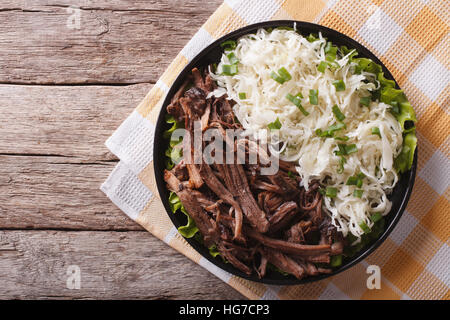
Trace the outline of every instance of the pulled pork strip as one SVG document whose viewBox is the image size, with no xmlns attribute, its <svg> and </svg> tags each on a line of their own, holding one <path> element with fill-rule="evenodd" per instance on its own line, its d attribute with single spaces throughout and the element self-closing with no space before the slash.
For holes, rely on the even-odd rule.
<svg viewBox="0 0 450 320">
<path fill-rule="evenodd" d="M 184 120 L 185 115 L 181 105 L 179 102 L 179 100 L 183 95 L 187 86 L 188 85 L 190 80 L 188 79 L 187 79 L 178 90 L 175 94 L 171 100 L 171 102 L 167 108 L 167 112 L 173 116 L 177 122 L 185 121 Z"/>
<path fill-rule="evenodd" d="M 283 196 L 290 199 L 297 197 L 300 191 L 296 184 L 296 182 L 281 171 L 278 172 L 278 173 L 274 175 L 268 176 L 268 178 L 273 184 L 278 186 L 281 188 Z"/>
<path fill-rule="evenodd" d="M 326 244 L 322 245 L 307 245 L 299 244 L 271 238 L 264 235 L 250 228 L 245 228 L 245 234 L 267 247 L 273 248 L 288 254 L 296 255 L 301 256 L 310 256 L 319 255 L 330 252 L 331 246 Z"/>
<path fill-rule="evenodd" d="M 221 199 L 225 202 L 232 206 L 235 210 L 235 220 L 234 237 L 238 239 L 241 238 L 242 233 L 243 215 L 242 210 L 240 206 L 231 193 L 219 180 L 213 172 L 209 165 L 204 162 L 201 166 L 200 173 L 207 186 Z"/>
<path fill-rule="evenodd" d="M 306 235 L 308 229 L 312 226 L 312 222 L 303 220 L 296 224 L 291 227 L 286 233 L 286 235 L 287 241 L 297 243 L 304 243 L 305 241 L 305 233 Z"/>
<path fill-rule="evenodd" d="M 275 211 L 282 205 L 284 201 L 282 197 L 272 192 L 266 191 L 264 191 L 258 194 L 258 203 L 261 208 L 268 214 L 272 214 Z"/>
<path fill-rule="evenodd" d="M 227 248 L 225 244 L 221 242 L 217 244 L 217 248 L 221 255 L 235 267 L 248 275 L 251 275 L 252 271 L 252 269 L 245 264 L 236 257 L 233 253 L 233 249 L 231 249 Z"/>
<path fill-rule="evenodd" d="M 261 259 L 259 267 L 255 268 L 256 271 L 258 276 L 260 279 L 264 277 L 266 273 L 268 260 L 267 257 L 261 254 Z"/>
<path fill-rule="evenodd" d="M 277 185 L 271 184 L 264 181 L 258 180 L 257 179 L 253 185 L 252 185 L 254 189 L 256 189 L 268 191 L 276 193 L 282 195 L 283 193 L 282 189 Z"/>
<path fill-rule="evenodd" d="M 181 98 L 180 102 L 186 115 L 185 126 L 189 133 L 184 137 L 183 142 L 183 156 L 186 160 L 186 165 L 189 175 L 189 180 L 192 186 L 197 189 L 203 185 L 203 181 L 197 167 L 194 163 L 195 158 L 193 153 L 194 143 L 193 139 L 194 133 L 194 121 L 200 118 L 197 113 L 201 111 L 193 109 L 192 98 Z M 187 92 L 191 92 L 193 97 L 197 91 L 190 91 L 196 88 L 192 88 Z M 204 98 L 197 96 L 198 100 L 204 101 Z M 198 103 L 196 107 L 200 108 L 198 105 L 202 103 Z M 206 105 L 206 102 L 203 103 Z"/>
<path fill-rule="evenodd" d="M 318 263 L 330 263 L 330 255 L 328 254 L 322 254 L 324 255 L 314 256 L 306 257 L 305 260 L 309 262 Z"/>
<path fill-rule="evenodd" d="M 302 266 L 292 259 L 286 255 L 278 251 L 268 248 L 264 248 L 263 254 L 269 262 L 281 270 L 288 273 L 294 275 L 298 279 L 302 279 L 305 274 L 305 270 Z"/>
<path fill-rule="evenodd" d="M 237 200 L 241 207 L 246 217 L 252 225 L 255 228 L 260 232 L 264 233 L 268 231 L 269 227 L 269 223 L 263 211 L 259 207 L 252 193 L 251 193 L 245 173 L 241 165 L 230 164 L 228 165 L 217 165 L 221 170 L 224 177 L 224 181 L 233 196 L 237 197 Z"/>
<path fill-rule="evenodd" d="M 291 162 L 289 162 L 279 159 L 279 168 L 286 172 L 297 173 L 295 163 Z"/>
<path fill-rule="evenodd" d="M 169 171 L 165 169 L 164 178 L 168 185 L 169 189 L 176 193 L 180 199 L 183 205 L 190 216 L 195 221 L 196 225 L 204 237 L 205 243 L 209 246 L 215 243 L 219 236 L 217 231 L 217 227 L 215 221 L 210 218 L 203 210 L 200 204 L 193 195 L 191 191 L 183 186 L 183 184 Z"/>
<path fill-rule="evenodd" d="M 288 225 L 291 220 L 297 213 L 298 206 L 295 202 L 291 201 L 283 203 L 269 219 L 270 226 L 269 231 L 271 233 L 277 232 L 277 231 L 282 229 Z"/>
</svg>

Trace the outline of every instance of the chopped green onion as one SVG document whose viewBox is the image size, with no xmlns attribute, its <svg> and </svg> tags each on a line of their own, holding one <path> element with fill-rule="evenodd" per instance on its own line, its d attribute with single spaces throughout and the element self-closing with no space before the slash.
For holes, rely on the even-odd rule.
<svg viewBox="0 0 450 320">
<path fill-rule="evenodd" d="M 282 77 L 280 76 L 275 72 L 273 70 L 270 75 L 272 79 L 281 84 L 282 84 L 287 81 Z"/>
<path fill-rule="evenodd" d="M 279 130 L 281 127 L 282 126 L 280 122 L 278 116 L 277 119 L 273 122 L 269 124 L 268 123 L 268 128 L 271 130 Z"/>
<path fill-rule="evenodd" d="M 361 188 L 363 184 L 363 179 L 366 177 L 365 174 L 364 174 L 360 172 L 360 173 L 355 176 L 353 176 L 349 177 L 346 183 L 346 185 L 355 185 L 359 188 Z"/>
<path fill-rule="evenodd" d="M 239 61 L 233 52 L 232 52 L 228 54 L 227 57 L 229 60 L 229 62 L 233 65 L 238 63 Z"/>
<path fill-rule="evenodd" d="M 365 233 L 367 234 L 370 233 L 371 230 L 363 220 L 359 225 L 364 232 Z"/>
<path fill-rule="evenodd" d="M 347 127 L 346 126 L 344 123 L 336 123 L 329 127 L 329 130 L 330 132 L 334 132 L 340 130 Z"/>
<path fill-rule="evenodd" d="M 230 49 L 232 50 L 236 48 L 236 41 L 232 40 L 228 40 L 224 42 L 219 45 L 224 49 Z"/>
<path fill-rule="evenodd" d="M 301 101 L 299 97 L 298 96 L 294 96 L 291 94 L 287 94 L 286 96 L 286 100 L 287 99 L 293 103 L 297 106 L 301 105 Z"/>
<path fill-rule="evenodd" d="M 339 267 L 342 263 L 342 255 L 334 255 L 336 256 L 331 256 L 330 262 L 330 266 L 333 267 Z"/>
<path fill-rule="evenodd" d="M 295 179 L 296 178 L 294 174 L 290 171 L 288 171 L 288 177 L 292 179 Z"/>
<path fill-rule="evenodd" d="M 379 135 L 377 136 L 381 137 L 380 130 L 378 127 L 373 127 L 371 130 L 371 131 L 373 135 Z"/>
<path fill-rule="evenodd" d="M 320 129 L 318 129 L 315 131 L 317 136 L 322 137 L 333 137 L 335 131 L 339 130 L 336 125 L 332 125 L 328 130 L 324 131 L 323 131 Z"/>
<path fill-rule="evenodd" d="M 246 95 L 246 93 L 244 92 L 240 92 L 239 95 L 239 99 L 243 100 L 247 98 Z"/>
<path fill-rule="evenodd" d="M 316 135 L 318 135 L 320 137 L 332 137 L 334 136 L 334 132 L 337 131 L 341 130 L 342 128 L 346 128 L 346 125 L 343 123 L 336 123 L 329 127 L 328 130 L 324 131 L 320 130 L 322 129 L 317 129 L 316 131 Z M 347 139 L 344 138 L 343 137 L 344 141 L 348 140 L 348 136 Z M 340 140 L 342 139 L 337 139 Z"/>
<path fill-rule="evenodd" d="M 344 81 L 342 80 L 335 80 L 337 81 L 333 81 L 333 85 L 335 86 L 337 92 L 338 91 L 345 91 L 346 87 Z"/>
<path fill-rule="evenodd" d="M 333 112 L 335 116 L 338 120 L 342 122 L 346 117 L 345 116 L 341 111 L 337 105 L 334 105 L 332 109 Z"/>
<path fill-rule="evenodd" d="M 372 215 L 371 215 L 370 219 L 375 223 L 382 219 L 383 218 L 381 214 L 382 213 L 376 213 Z"/>
<path fill-rule="evenodd" d="M 324 51 L 326 55 L 326 60 L 332 62 L 336 59 L 338 47 L 333 45 L 331 41 L 328 41 L 324 49 Z"/>
<path fill-rule="evenodd" d="M 300 111 L 306 116 L 310 115 L 309 114 L 303 107 L 301 104 L 301 99 L 300 101 L 299 95 L 295 96 L 291 95 L 292 94 L 288 94 L 287 93 L 286 98 L 299 108 Z M 300 94 L 301 96 L 301 93 Z"/>
<path fill-rule="evenodd" d="M 337 171 L 338 175 L 339 174 L 343 173 L 344 169 L 344 165 L 346 162 L 346 161 L 345 157 L 341 156 L 339 162 L 339 167 Z"/>
<path fill-rule="evenodd" d="M 344 145 L 346 144 L 338 144 L 339 151 L 334 151 L 335 155 L 341 156 L 344 155 L 348 155 L 357 152 L 357 149 L 356 144 Z"/>
<path fill-rule="evenodd" d="M 362 198 L 363 192 L 363 190 L 359 189 L 355 189 L 353 193 L 354 198 L 355 197 Z"/>
<path fill-rule="evenodd" d="M 292 77 L 290 73 L 283 67 L 278 70 L 278 74 L 286 80 L 284 81 L 288 81 L 292 79 Z"/>
<path fill-rule="evenodd" d="M 356 186 L 359 188 L 361 188 L 363 184 L 363 180 L 362 179 L 358 179 Z"/>
<path fill-rule="evenodd" d="M 356 144 L 349 144 L 351 145 L 347 145 L 346 148 L 346 153 L 347 155 L 357 152 L 357 148 Z"/>
<path fill-rule="evenodd" d="M 328 131 L 323 131 L 320 129 L 316 129 L 315 133 L 316 133 L 317 136 L 322 137 L 328 137 L 329 133 Z"/>
<path fill-rule="evenodd" d="M 322 61 L 318 66 L 317 68 L 319 72 L 324 73 L 328 65 L 328 63 L 324 61 Z"/>
<path fill-rule="evenodd" d="M 368 107 L 369 106 L 371 101 L 371 97 L 369 96 L 365 97 L 361 97 L 360 100 L 360 104 Z"/>
<path fill-rule="evenodd" d="M 310 104 L 314 105 L 318 105 L 318 90 L 314 90 L 313 89 L 309 90 L 309 96 Z"/>
<path fill-rule="evenodd" d="M 238 67 L 235 63 L 234 65 L 222 65 L 222 72 L 224 75 L 231 76 L 236 75 L 238 72 Z"/>
<path fill-rule="evenodd" d="M 354 177 L 356 176 L 352 176 L 350 177 L 349 177 L 346 183 L 346 185 L 356 185 L 359 179 L 360 178 Z"/>
<path fill-rule="evenodd" d="M 349 139 L 349 137 L 348 136 L 345 136 L 341 137 L 334 137 L 335 140 L 344 141 L 348 141 Z"/>
<path fill-rule="evenodd" d="M 327 196 L 331 198 L 335 198 L 337 195 L 337 188 L 331 187 L 327 187 L 326 190 L 326 194 L 325 192 L 326 196 Z"/>
<path fill-rule="evenodd" d="M 287 81 L 291 80 L 292 78 L 291 74 L 283 67 L 278 70 L 278 75 L 276 72 L 272 71 L 270 75 L 272 79 L 273 79 L 279 83 L 282 84 Z"/>
<path fill-rule="evenodd" d="M 346 145 L 344 144 L 338 144 L 338 150 L 333 152 L 336 154 L 334 155 L 342 156 L 347 155 L 346 150 Z"/>
</svg>

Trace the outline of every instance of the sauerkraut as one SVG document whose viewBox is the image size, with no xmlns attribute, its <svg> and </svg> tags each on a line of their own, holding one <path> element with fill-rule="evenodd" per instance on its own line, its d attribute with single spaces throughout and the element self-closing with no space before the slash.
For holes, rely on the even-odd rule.
<svg viewBox="0 0 450 320">
<path fill-rule="evenodd" d="M 212 93 L 216 96 L 227 94 L 229 99 L 235 100 L 234 113 L 250 137 L 257 139 L 261 130 L 267 130 L 274 121 L 279 121 L 278 139 L 272 143 L 282 143 L 280 158 L 287 161 L 294 161 L 298 164 L 296 168 L 306 190 L 312 180 L 319 180 L 324 189 L 324 209 L 330 216 L 334 225 L 346 236 L 350 233 L 359 239 L 374 223 L 370 216 L 376 214 L 387 215 L 391 208 L 391 202 L 386 198 L 398 181 L 398 174 L 394 167 L 394 160 L 402 152 L 403 128 L 391 111 L 392 106 L 371 98 L 373 93 L 381 87 L 376 74 L 362 70 L 355 72 L 359 65 L 352 60 L 353 50 L 340 51 L 336 56 L 336 49 L 330 49 L 327 41 L 319 34 L 317 39 L 307 39 L 294 30 L 276 29 L 268 31 L 260 28 L 256 33 L 241 37 L 231 49 L 225 51 L 215 71 L 211 70 L 211 75 L 219 87 Z"/>
</svg>

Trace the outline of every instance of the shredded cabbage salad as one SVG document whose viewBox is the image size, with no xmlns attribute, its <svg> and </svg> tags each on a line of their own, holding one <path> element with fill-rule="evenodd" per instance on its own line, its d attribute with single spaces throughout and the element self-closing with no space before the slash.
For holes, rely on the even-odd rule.
<svg viewBox="0 0 450 320">
<path fill-rule="evenodd" d="M 278 138 L 271 140 L 272 144 L 283 144 L 279 154 L 282 160 L 294 161 L 298 164 L 296 168 L 306 189 L 312 180 L 319 180 L 323 187 L 324 209 L 330 215 L 332 222 L 344 236 L 352 234 L 358 244 L 362 235 L 370 232 L 375 223 L 391 211 L 391 203 L 388 198 L 399 178 L 399 174 L 409 169 L 412 164 L 416 142 L 414 124 L 416 120 L 413 109 L 400 89 L 396 89 L 394 81 L 385 79 L 381 67 L 368 58 L 356 58 L 358 53 L 345 47 L 337 47 L 320 35 L 304 37 L 295 30 L 287 28 L 278 28 L 271 30 L 259 29 L 256 33 L 244 36 L 235 41 L 228 41 L 223 44 L 224 52 L 215 70 L 209 70 L 218 87 L 212 94 L 218 97 L 227 94 L 229 99 L 236 101 L 233 111 L 249 136 L 257 140 L 261 130 L 277 130 Z"/>
</svg>

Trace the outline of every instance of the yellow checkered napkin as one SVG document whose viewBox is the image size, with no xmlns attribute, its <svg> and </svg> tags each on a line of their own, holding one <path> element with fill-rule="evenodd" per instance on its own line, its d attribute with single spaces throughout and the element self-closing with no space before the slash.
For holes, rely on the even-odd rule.
<svg viewBox="0 0 450 320">
<path fill-rule="evenodd" d="M 449 87 L 450 80 L 449 35 L 450 5 L 444 0 L 329 0 L 226 0 L 208 20 L 176 58 L 142 102 L 107 141 L 106 145 L 121 161 L 101 188 L 109 198 L 129 216 L 153 234 L 214 274 L 246 296 L 254 299 L 449 299 L 450 276 L 449 221 L 450 142 Z M 153 172 L 152 155 L 153 134 L 157 116 L 166 93 L 180 71 L 200 50 L 222 35 L 246 25 L 262 21 L 278 19 L 291 19 L 315 22 L 335 29 L 355 39 L 367 47 L 383 61 L 405 92 L 416 111 L 418 119 L 419 158 L 416 182 L 410 202 L 399 224 L 383 245 L 364 261 L 351 269 L 329 279 L 305 285 L 279 287 L 250 282 L 231 275 L 217 268 L 191 248 L 177 232 L 168 217 L 158 196 Z M 368 290 L 366 283 L 368 275 L 365 271 L 369 265 L 379 265 L 382 274 L 381 289 Z"/>
</svg>

